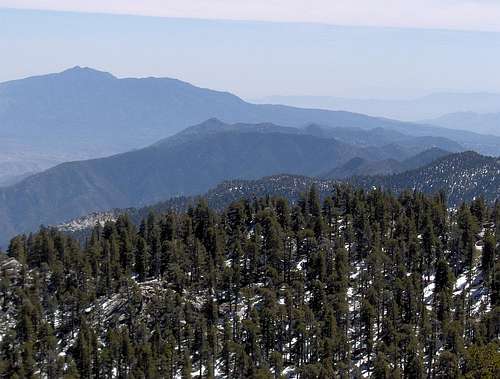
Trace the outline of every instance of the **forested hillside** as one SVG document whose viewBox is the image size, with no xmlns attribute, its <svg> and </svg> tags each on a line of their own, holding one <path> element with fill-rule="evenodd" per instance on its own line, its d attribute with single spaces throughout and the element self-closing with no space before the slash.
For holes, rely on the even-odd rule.
<svg viewBox="0 0 500 379">
<path fill-rule="evenodd" d="M 13 186 L 0 189 L 0 247 L 9 238 L 17 234 L 35 230 L 38 226 L 58 223 L 96 211 L 143 206 L 168 199 L 174 196 L 200 195 L 225 180 L 238 179 L 255 179 L 265 176 L 285 173 L 314 176 L 324 173 L 354 157 L 359 157 L 367 160 L 402 159 L 409 158 L 439 143 L 444 147 L 453 147 L 461 151 L 460 146 L 446 139 L 430 137 L 417 138 L 389 132 L 374 145 L 359 144 L 353 145 L 335 139 L 330 136 L 321 137 L 309 134 L 306 130 L 270 124 L 227 124 L 215 119 L 210 119 L 147 147 L 105 158 L 65 163 L 38 174 L 29 177 Z M 344 132 L 344 137 L 350 133 Z"/>
<path fill-rule="evenodd" d="M 95 229 L 84 247 L 57 230 L 42 229 L 34 235 L 14 237 L 0 266 L 1 280 L 0 370 L 2 377 L 97 378 L 341 378 L 371 376 L 375 378 L 498 378 L 500 374 L 499 332 L 500 280 L 499 246 L 500 230 L 500 204 L 489 207 L 480 198 L 451 212 L 443 195 L 430 197 L 417 193 L 404 193 L 397 198 L 379 191 L 366 192 L 339 185 L 322 203 L 314 186 L 293 205 L 283 198 L 263 198 L 235 203 L 216 213 L 202 201 L 186 211 L 150 215 L 136 228 L 126 215 Z"/>
<path fill-rule="evenodd" d="M 354 158 L 339 168 L 329 172 L 344 176 L 357 171 L 361 168 L 372 167 L 372 176 L 355 176 L 343 179 L 358 188 L 370 189 L 377 188 L 397 194 L 409 190 L 421 191 L 429 195 L 435 194 L 441 191 L 445 193 L 450 207 L 458 207 L 463 202 L 482 197 L 491 204 L 500 198 L 500 170 L 498 159 L 479 155 L 472 152 L 450 154 L 438 149 L 431 149 L 399 163 L 397 168 L 424 166 L 395 175 L 375 175 L 374 167 L 383 168 L 386 161 L 374 161 L 369 165 L 362 158 Z M 175 197 L 162 202 L 138 208 L 111 209 L 103 212 L 96 212 L 56 225 L 59 230 L 73 233 L 77 232 L 78 238 L 87 235 L 96 223 L 116 219 L 118 215 L 126 213 L 136 225 L 151 212 L 185 211 L 201 198 L 205 199 L 210 207 L 216 210 L 220 210 L 226 207 L 232 202 L 243 199 L 252 200 L 259 197 L 274 196 L 284 197 L 293 203 L 297 201 L 301 193 L 314 184 L 321 198 L 327 197 L 340 181 L 315 177 L 280 174 L 253 180 L 238 179 L 225 181 L 201 195 Z"/>
<path fill-rule="evenodd" d="M 446 192 L 451 206 L 457 206 L 466 201 L 470 201 L 481 196 L 490 202 L 500 199 L 500 158 L 483 156 L 471 151 L 448 155 L 423 167 L 393 175 L 379 176 L 359 176 L 347 180 L 353 185 L 367 189 L 375 187 L 398 193 L 409 189 L 428 193 L 432 193 L 442 190 Z"/>
</svg>

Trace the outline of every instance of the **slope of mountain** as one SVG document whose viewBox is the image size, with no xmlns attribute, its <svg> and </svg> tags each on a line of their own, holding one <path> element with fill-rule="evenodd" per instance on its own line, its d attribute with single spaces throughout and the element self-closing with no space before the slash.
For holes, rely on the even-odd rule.
<svg viewBox="0 0 500 379">
<path fill-rule="evenodd" d="M 364 129 L 351 127 L 352 128 L 322 126 L 315 124 L 311 124 L 304 128 L 304 131 L 309 134 L 325 138 L 334 138 L 340 141 L 354 145 L 365 146 L 381 146 L 393 144 L 403 147 L 409 151 L 411 150 L 420 152 L 425 149 L 430 149 L 436 147 L 451 152 L 458 152 L 464 150 L 463 146 L 456 142 L 445 137 L 428 135 L 417 136 L 409 135 L 393 129 L 385 128 Z"/>
<path fill-rule="evenodd" d="M 500 155 L 500 136 L 485 135 L 472 132 L 465 130 L 450 129 L 446 128 L 431 126 L 433 125 L 411 124 L 406 124 L 398 125 L 397 127 L 387 126 L 384 128 L 395 130 L 410 136 L 417 137 L 425 137 L 429 136 L 438 137 L 442 137 L 448 140 L 452 140 L 469 150 L 473 150 L 484 155 L 491 155 L 496 156 Z"/>
<path fill-rule="evenodd" d="M 333 126 L 382 127 L 389 124 L 402 124 L 396 121 L 386 120 L 350 113 L 296 108 L 277 105 L 256 105 L 248 103 L 233 94 L 196 87 L 188 83 L 168 78 L 129 78 L 119 79 L 108 73 L 86 68 L 77 67 L 58 73 L 0 83 L 0 137 L 20 138 L 53 148 L 66 149 L 85 149 L 89 146 L 101 149 L 105 152 L 121 151 L 144 146 L 212 117 L 216 117 L 230 123 L 243 122 L 251 123 L 268 122 L 286 126 L 301 126 L 311 122 L 315 122 Z"/>
<path fill-rule="evenodd" d="M 367 177 L 355 177 L 348 180 L 351 184 L 368 189 L 374 187 L 379 187 L 397 193 L 401 192 L 407 189 L 428 193 L 433 193 L 444 190 L 448 197 L 451 205 L 457 205 L 463 202 L 482 196 L 488 201 L 494 201 L 500 198 L 500 158 L 483 156 L 471 151 L 446 156 L 424 167 L 394 175 Z"/>
<path fill-rule="evenodd" d="M 251 200 L 260 197 L 283 197 L 294 203 L 308 188 L 314 185 L 321 199 L 327 196 L 342 182 L 331 178 L 346 178 L 353 175 L 354 170 L 348 166 L 355 167 L 359 165 L 376 165 L 381 162 L 369 162 L 360 158 L 354 158 L 330 173 L 329 178 L 320 178 L 283 174 L 266 177 L 254 180 L 245 180 L 241 179 L 224 181 L 204 194 L 197 196 L 186 196 L 176 197 L 140 208 L 115 209 L 102 212 L 97 212 L 57 225 L 58 229 L 72 234 L 79 237 L 88 237 L 88 233 L 96 223 L 102 224 L 107 221 L 114 220 L 121 214 L 128 214 L 133 222 L 137 224 L 152 212 L 159 213 L 171 211 L 184 212 L 191 206 L 195 206 L 199 199 L 203 198 L 212 209 L 220 210 L 234 202 L 243 199 Z M 490 167 L 491 158 L 479 156 L 470 152 L 454 155 L 438 149 L 431 149 L 401 162 L 397 162 L 397 170 L 406 167 L 414 170 L 400 174 L 410 183 L 408 177 L 415 176 L 414 180 L 422 180 L 425 175 L 418 177 L 416 168 L 428 166 L 424 169 L 431 171 L 432 161 L 439 167 L 437 177 L 433 178 L 431 173 L 426 176 L 434 181 L 439 178 L 439 171 L 446 169 L 451 177 L 459 177 L 472 174 L 474 170 L 468 167 L 478 167 L 481 161 L 485 163 L 483 176 L 493 175 L 493 180 L 498 180 L 495 170 Z M 423 181 L 416 185 L 420 188 L 424 188 L 427 193 L 435 193 L 441 190 L 450 195 L 450 205 L 455 205 L 462 193 L 467 192 L 470 199 L 482 196 L 489 200 L 493 200 L 499 196 L 495 191 L 494 184 L 490 186 L 470 185 L 467 190 L 462 189 L 458 195 L 454 193 L 455 185 L 451 180 L 447 180 L 438 186 L 430 185 L 426 187 Z M 371 190 L 375 185 L 386 188 L 384 184 L 396 176 L 386 175 L 374 177 L 352 177 L 347 181 L 354 185 Z M 397 192 L 405 190 L 405 183 L 401 181 L 398 188 L 388 188 Z M 454 160 L 462 161 L 461 165 L 454 166 Z M 346 170 L 340 175 L 333 174 Z M 474 171 L 482 171 L 477 168 Z"/>
<path fill-rule="evenodd" d="M 20 161 L 14 160 L 15 161 L 7 160 L 0 163 L 0 187 L 12 184 L 21 180 L 26 177 L 35 173 L 41 171 L 44 166 L 43 164 L 38 164 L 35 162 Z"/>
<path fill-rule="evenodd" d="M 434 93 L 429 95 L 411 99 L 357 99 L 326 96 L 272 96 L 254 100 L 258 103 L 264 103 L 285 104 L 290 106 L 327 109 L 341 109 L 352 112 L 356 112 L 381 117 L 411 121 L 436 118 L 445 114 L 465 111 L 483 113 L 500 112 L 500 94 L 490 93 Z M 468 129 L 474 131 L 476 129 Z"/>
<path fill-rule="evenodd" d="M 425 166 L 442 157 L 450 154 L 450 152 L 437 148 L 432 148 L 400 161 L 393 159 L 388 159 L 376 161 L 371 161 L 357 157 L 352 159 L 341 166 L 337 167 L 322 175 L 323 178 L 341 179 L 353 176 L 370 176 L 395 174 Z"/>
<path fill-rule="evenodd" d="M 435 161 L 450 154 L 450 152 L 439 148 L 432 148 L 423 151 L 409 158 L 408 158 L 401 162 L 402 167 L 401 167 L 400 171 L 407 171 L 426 166 Z"/>
<path fill-rule="evenodd" d="M 202 195 L 174 197 L 170 199 L 140 208 L 120 208 L 99 212 L 93 212 L 87 215 L 73 219 L 55 226 L 59 230 L 72 233 L 91 230 L 97 224 L 104 225 L 105 222 L 116 220 L 120 215 L 127 214 L 133 222 L 137 225 L 152 212 L 159 214 L 171 211 L 186 212 L 190 207 L 195 206 L 200 199 L 204 199 L 210 208 L 220 211 L 235 201 L 246 199 L 250 201 L 255 198 L 272 197 L 282 197 L 294 203 L 308 190 L 314 185 L 321 199 L 332 193 L 338 182 L 331 180 L 297 175 L 281 174 L 251 180 L 241 179 L 228 180 L 219 184 Z"/>
<path fill-rule="evenodd" d="M 283 197 L 294 203 L 313 185 L 316 187 L 319 197 L 323 199 L 331 194 L 342 182 L 336 180 L 281 174 L 253 180 L 231 180 L 225 181 L 200 196 L 182 196 L 139 208 L 114 209 L 101 212 L 96 212 L 56 225 L 57 229 L 70 234 L 79 240 L 84 241 L 89 238 L 92 228 L 98 224 L 103 225 L 107 222 L 116 220 L 120 215 L 127 214 L 136 226 L 151 213 L 157 214 L 172 211 L 179 212 L 185 212 L 191 207 L 195 206 L 200 198 L 206 199 L 207 205 L 216 210 L 222 210 L 233 202 L 243 199 L 252 200 L 261 197 Z M 404 165 L 412 165 L 423 166 L 426 161 L 432 161 L 444 155 L 446 157 L 424 168 L 427 173 L 419 176 L 419 170 L 410 171 L 399 175 L 372 177 L 355 177 L 348 180 L 351 184 L 371 190 L 375 185 L 396 192 L 405 191 L 407 185 L 415 185 L 410 190 L 414 188 L 423 188 L 429 195 L 442 190 L 449 196 L 449 205 L 458 205 L 461 201 L 461 196 L 466 195 L 468 200 L 482 196 L 491 201 L 500 197 L 498 193 L 498 167 L 496 172 L 491 158 L 482 157 L 470 152 L 455 155 L 451 155 L 433 148 L 405 161 Z M 456 191 L 457 185 L 453 180 L 469 175 L 473 175 L 478 172 L 482 172 L 480 180 L 481 184 L 457 181 L 460 190 Z M 446 171 L 449 178 L 443 181 L 438 181 L 442 171 Z M 394 187 L 387 187 L 387 183 L 398 182 Z M 348 162 L 359 160 L 365 163 L 363 159 L 355 158 Z M 491 185 L 486 185 L 491 174 Z M 393 179 L 399 177 L 399 181 Z"/>
<path fill-rule="evenodd" d="M 34 160 L 57 156 L 56 162 L 106 156 L 146 146 L 190 126 L 212 117 L 216 117 L 229 123 L 258 123 L 267 122 L 290 127 L 300 127 L 313 123 L 334 127 L 370 129 L 381 128 L 394 130 L 414 136 L 431 136 L 448 138 L 467 148 L 486 154 L 500 155 L 500 137 L 494 139 L 476 134 L 436 127 L 425 126 L 341 111 L 295 108 L 290 106 L 249 103 L 230 93 L 200 88 L 179 80 L 167 78 L 116 78 L 111 74 L 87 68 L 76 67 L 59 73 L 0 83 L 0 138 L 35 146 L 42 154 L 33 155 Z"/>
<path fill-rule="evenodd" d="M 327 125 L 321 125 L 313 124 L 304 128 L 310 134 L 321 136 L 335 135 L 337 139 L 356 144 L 369 145 L 385 144 L 392 142 L 409 147 L 416 146 L 417 148 L 422 144 L 428 147 L 437 147 L 449 151 L 457 151 L 461 150 L 459 146 L 467 149 L 476 151 L 482 154 L 495 156 L 500 155 L 500 136 L 478 134 L 465 130 L 451 129 L 421 124 L 402 123 L 398 124 L 388 124 L 382 127 L 361 128 L 351 127 L 346 128 Z M 414 139 L 417 137 L 421 138 L 420 140 Z"/>
<path fill-rule="evenodd" d="M 425 123 L 448 128 L 459 129 L 474 131 L 478 133 L 488 134 L 500 136 L 500 112 L 496 113 L 488 113 L 464 112 L 457 112 L 455 113 L 450 113 L 434 119 L 423 121 Z"/>
<path fill-rule="evenodd" d="M 322 138 L 306 134 L 301 130 L 267 124 L 249 125 L 242 124 L 228 125 L 212 118 L 206 122 L 146 148 L 105 158 L 84 161 L 65 163 L 39 174 L 34 175 L 13 186 L 0 189 L 0 223 L 3 238 L 16 232 L 29 230 L 41 224 L 53 224 L 94 211 L 122 207 L 131 207 L 154 203 L 174 196 L 200 194 L 224 180 L 236 178 L 250 179 L 280 173 L 287 173 L 313 176 L 318 175 L 355 157 L 360 157 L 368 160 L 401 159 L 409 157 L 414 152 L 395 145 L 367 147 L 354 146 L 329 138 Z"/>
<path fill-rule="evenodd" d="M 6 174 L 2 176 L 0 176 L 0 187 L 5 187 L 10 186 L 22 181 L 24 179 L 37 173 L 39 171 L 35 171 L 31 172 L 22 170 L 22 174 L 18 174 L 10 175 Z"/>
<path fill-rule="evenodd" d="M 388 159 L 376 161 L 370 161 L 357 157 L 350 160 L 340 167 L 337 167 L 321 176 L 325 178 L 338 179 L 342 179 L 353 176 L 376 175 L 386 175 L 402 171 L 402 163 L 394 159 Z"/>
<path fill-rule="evenodd" d="M 0 132 L 0 186 L 7 185 L 9 182 L 14 183 L 31 174 L 42 171 L 63 162 L 69 156 L 65 155 L 55 154 L 43 148 L 39 148 L 36 143 L 28 143 L 25 141 L 19 141 L 9 138 L 2 138 Z M 79 156 L 80 159 L 85 159 L 87 156 Z M 1 130 L 3 125 L 0 125 Z M 74 157 L 78 156 L 71 154 Z"/>
</svg>

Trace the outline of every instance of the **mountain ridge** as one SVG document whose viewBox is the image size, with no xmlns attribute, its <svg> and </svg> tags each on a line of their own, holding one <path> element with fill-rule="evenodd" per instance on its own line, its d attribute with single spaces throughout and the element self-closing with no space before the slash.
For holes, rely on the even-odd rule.
<svg viewBox="0 0 500 379">
<path fill-rule="evenodd" d="M 343 165 L 336 168 L 322 175 L 323 178 L 342 179 L 354 176 L 376 176 L 394 174 L 412 170 L 428 165 L 440 158 L 453 154 L 450 152 L 434 147 L 400 161 L 393 159 L 387 159 L 379 161 L 371 161 L 357 157 L 350 160 Z"/>
<path fill-rule="evenodd" d="M 68 162 L 27 178 L 13 186 L 0 188 L 0 225 L 5 236 L 17 232 L 28 231 L 41 224 L 52 224 L 92 212 L 114 208 L 135 207 L 153 203 L 175 196 L 201 194 L 224 180 L 238 178 L 253 179 L 282 172 L 301 175 L 316 176 L 357 156 L 368 160 L 399 159 L 410 158 L 416 151 L 393 144 L 378 146 L 354 146 L 329 137 L 322 138 L 308 134 L 303 130 L 269 124 L 250 125 L 241 123 L 228 125 L 214 118 L 185 131 L 145 148 L 104 158 L 100 158 L 83 161 Z"/>
<path fill-rule="evenodd" d="M 432 193 L 444 189 L 447 194 L 450 205 L 457 206 L 464 202 L 470 201 L 482 196 L 487 202 L 493 202 L 500 199 L 500 158 L 481 155 L 471 150 L 461 153 L 447 155 L 423 167 L 401 173 L 385 176 L 376 176 L 370 177 L 366 176 L 349 178 L 347 182 L 357 187 L 368 189 L 378 187 L 391 192 L 400 193 L 406 190 L 412 190 L 427 193 Z"/>
<path fill-rule="evenodd" d="M 331 96 L 270 96 L 253 100 L 258 103 L 278 103 L 301 107 L 313 107 L 327 109 L 340 109 L 367 114 L 377 117 L 385 117 L 413 122 L 420 120 L 434 119 L 445 114 L 465 111 L 483 113 L 500 112 L 500 94 L 487 92 L 456 93 L 452 92 L 436 92 L 421 96 L 404 99 L 378 98 L 347 98 Z"/>
<path fill-rule="evenodd" d="M 467 112 L 459 112 L 449 113 L 436 118 L 422 121 L 422 122 L 443 127 L 467 130 L 474 130 L 480 133 L 500 136 L 500 112 L 482 113 L 469 111 Z"/>
<path fill-rule="evenodd" d="M 410 190 L 419 191 L 423 189 L 425 194 L 430 195 L 443 191 L 448 198 L 449 207 L 457 207 L 461 202 L 461 195 L 468 202 L 483 196 L 487 202 L 492 203 L 496 200 L 500 200 L 500 190 L 495 191 L 495 183 L 487 192 L 479 186 L 469 183 L 469 188 L 458 193 L 453 193 L 455 185 L 451 182 L 445 182 L 441 187 L 425 186 L 425 182 L 420 183 L 420 187 L 407 188 L 405 182 L 390 187 L 385 181 L 391 183 L 391 178 L 397 177 L 398 174 L 368 177 L 364 176 L 352 177 L 342 180 L 319 177 L 311 177 L 300 175 L 278 174 L 256 179 L 235 179 L 223 181 L 202 195 L 176 197 L 140 208 L 114 209 L 96 213 L 76 219 L 67 221 L 55 226 L 60 230 L 78 235 L 82 238 L 88 237 L 88 231 L 98 222 L 104 222 L 116 219 L 119 215 L 128 214 L 136 225 L 151 213 L 162 213 L 171 211 L 180 212 L 186 212 L 190 207 L 194 206 L 203 198 L 211 208 L 218 210 L 228 207 L 231 203 L 245 199 L 250 201 L 260 197 L 283 197 L 294 203 L 308 190 L 314 185 L 320 198 L 328 196 L 339 186 L 350 185 L 370 192 L 375 187 L 398 194 Z M 464 153 L 448 154 L 424 166 L 404 172 L 398 175 L 410 177 L 418 177 L 419 172 L 434 167 L 446 166 L 455 178 L 462 176 L 465 171 L 459 171 L 453 162 L 461 159 L 483 162 L 497 162 L 496 181 L 500 181 L 500 158 L 485 157 L 473 152 L 462 152 Z M 489 179 L 495 173 L 490 171 L 483 174 L 483 178 Z M 478 166 L 474 162 L 468 166 Z"/>
<path fill-rule="evenodd" d="M 0 83 L 0 139 L 11 141 L 4 150 L 0 160 L 13 159 L 20 163 L 32 162 L 37 159 L 53 162 L 49 166 L 67 161 L 102 157 L 145 147 L 191 126 L 215 117 L 227 123 L 271 123 L 288 127 L 303 127 L 313 123 L 333 127 L 372 129 L 381 128 L 398 131 L 411 136 L 426 136 L 445 137 L 467 148 L 484 154 L 500 155 L 500 137 L 490 137 L 463 131 L 399 121 L 340 110 L 310 109 L 268 104 L 252 104 L 231 93 L 198 87 L 180 79 L 147 77 L 141 78 L 119 78 L 107 72 L 76 66 L 62 72 L 36 76 Z M 22 157 L 18 157 L 16 147 L 20 144 L 31 146 Z M 13 173 L 3 173 L 0 168 L 0 176 L 19 176 L 28 172 L 23 170 Z"/>
</svg>

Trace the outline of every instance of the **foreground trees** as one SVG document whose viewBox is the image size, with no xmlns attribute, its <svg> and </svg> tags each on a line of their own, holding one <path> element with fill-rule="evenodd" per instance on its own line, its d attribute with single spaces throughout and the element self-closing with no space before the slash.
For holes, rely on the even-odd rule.
<svg viewBox="0 0 500 379">
<path fill-rule="evenodd" d="M 292 376 L 300 378 L 395 377 L 411 378 L 440 377 L 494 378 L 500 376 L 499 333 L 499 295 L 500 281 L 498 204 L 489 209 L 481 200 L 461 206 L 457 211 L 449 212 L 443 195 L 432 197 L 407 192 L 398 198 L 379 191 L 363 192 L 341 187 L 321 202 L 314 187 L 294 205 L 283 199 L 266 198 L 234 203 L 221 213 L 215 213 L 202 201 L 183 213 L 151 215 L 136 228 L 126 216 L 93 230 L 83 247 L 70 237 L 43 227 L 37 234 L 13 238 L 7 253 L 21 264 L 17 270 L 2 270 L 0 365 L 1 377 L 96 378 L 279 378 Z"/>
</svg>

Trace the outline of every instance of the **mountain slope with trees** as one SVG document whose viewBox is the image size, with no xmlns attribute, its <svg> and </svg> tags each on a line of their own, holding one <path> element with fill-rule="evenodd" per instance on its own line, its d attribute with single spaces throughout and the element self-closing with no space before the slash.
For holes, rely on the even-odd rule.
<svg viewBox="0 0 500 379">
<path fill-rule="evenodd" d="M 67 232 L 81 240 L 89 236 L 90 230 L 98 223 L 103 223 L 110 220 L 116 220 L 119 215 L 127 214 L 136 225 L 151 212 L 161 213 L 171 211 L 185 212 L 202 198 L 212 209 L 220 210 L 228 206 L 233 202 L 244 199 L 251 201 L 257 198 L 269 196 L 273 197 L 277 196 L 285 198 L 295 204 L 306 189 L 314 185 L 321 199 L 327 197 L 342 181 L 323 178 L 281 174 L 254 180 L 229 180 L 222 183 L 200 196 L 181 196 L 141 208 L 117 209 L 94 213 L 74 219 L 56 226 L 59 230 Z M 431 178 L 433 184 L 417 183 L 429 196 L 441 192 L 449 196 L 448 201 L 448 206 L 455 207 L 466 201 L 483 198 L 491 204 L 500 199 L 496 185 L 498 178 L 497 169 L 489 166 L 492 158 L 479 156 L 469 152 L 455 155 L 451 155 L 437 149 L 431 149 L 405 161 L 409 165 L 426 166 L 421 169 L 434 173 L 446 170 L 448 179 L 441 182 L 432 175 L 419 175 L 420 169 L 410 171 L 397 175 L 362 177 L 351 177 L 344 180 L 361 188 L 370 190 L 376 185 L 383 189 L 398 193 L 413 191 L 413 187 L 406 187 L 410 181 L 422 180 Z M 402 177 L 406 180 L 400 180 L 397 186 L 386 188 L 384 184 L 390 182 L 396 177 Z M 447 156 L 442 159 L 437 159 L 434 164 L 424 165 L 426 161 L 442 155 Z M 459 166 L 453 162 L 458 161 L 472 159 L 469 165 L 463 163 Z M 469 175 L 476 180 L 461 180 L 461 178 Z M 484 165 L 479 165 L 482 160 Z"/>
<path fill-rule="evenodd" d="M 354 146 L 329 138 L 321 138 L 308 134 L 304 130 L 270 124 L 225 124 L 214 118 L 146 148 L 105 158 L 65 163 L 43 172 L 32 176 L 13 186 L 0 189 L 0 242 L 17 233 L 32 230 L 42 224 L 54 224 L 95 211 L 142 206 L 164 200 L 174 196 L 201 194 L 225 180 L 238 178 L 255 179 L 268 175 L 283 173 L 316 176 L 346 162 L 353 157 L 360 157 L 368 160 L 401 159 L 410 157 L 416 150 L 392 144 L 384 146 Z M 420 144 L 420 150 L 433 145 L 432 139 L 428 145 Z"/>
<path fill-rule="evenodd" d="M 464 201 L 469 201 L 480 196 L 491 202 L 500 198 L 500 158 L 488 157 L 470 151 L 446 156 L 424 167 L 394 175 L 382 176 L 373 176 L 355 177 L 348 180 L 353 185 L 368 189 L 374 187 L 379 187 L 395 193 L 399 193 L 408 189 L 428 193 L 432 193 L 442 190 L 446 192 L 451 205 L 458 205 Z"/>
<path fill-rule="evenodd" d="M 84 247 L 58 231 L 44 228 L 34 235 L 13 238 L 7 252 L 9 256 L 0 262 L 0 375 L 12 378 L 41 377 L 92 378 L 102 377 L 167 378 L 295 378 L 401 377 L 410 378 L 496 378 L 500 373 L 499 333 L 500 271 L 498 244 L 500 236 L 500 204 L 488 207 L 481 198 L 450 213 L 443 194 L 430 197 L 417 193 L 405 193 L 397 198 L 377 190 L 366 192 L 338 185 L 322 203 L 314 186 L 294 204 L 278 197 L 235 202 L 220 212 L 214 212 L 202 201 L 185 211 L 148 215 L 137 228 L 125 215 L 96 229 Z"/>
</svg>

